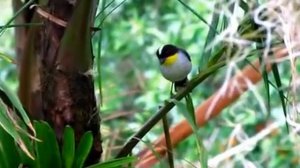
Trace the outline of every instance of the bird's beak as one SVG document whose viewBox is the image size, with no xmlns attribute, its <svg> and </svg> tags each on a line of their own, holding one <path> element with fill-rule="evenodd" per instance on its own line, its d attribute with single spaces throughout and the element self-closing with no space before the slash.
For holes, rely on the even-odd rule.
<svg viewBox="0 0 300 168">
<path fill-rule="evenodd" d="M 165 62 L 166 58 L 159 58 L 160 65 L 161 64 L 163 64 Z"/>
</svg>

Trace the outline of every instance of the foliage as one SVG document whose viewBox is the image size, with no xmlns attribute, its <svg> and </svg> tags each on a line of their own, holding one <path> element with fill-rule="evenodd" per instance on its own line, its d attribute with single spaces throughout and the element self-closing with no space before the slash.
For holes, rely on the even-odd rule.
<svg viewBox="0 0 300 168">
<path fill-rule="evenodd" d="M 27 146 L 34 158 L 29 158 L 28 155 L 21 151 L 19 147 L 15 143 L 15 141 L 1 126 L 0 131 L 0 146 L 1 144 L 0 152 L 1 154 L 0 161 L 1 159 L 0 166 L 4 168 L 17 167 L 21 165 L 27 167 L 55 167 L 59 168 L 61 167 L 70 168 L 74 167 L 75 168 L 83 167 L 85 161 L 90 151 L 93 139 L 91 132 L 86 132 L 81 139 L 79 145 L 75 148 L 75 143 L 74 132 L 72 128 L 67 126 L 65 129 L 64 133 L 62 150 L 59 149 L 53 129 L 45 122 L 41 121 L 34 121 L 34 127 L 36 131 L 36 138 L 38 139 L 28 141 Z M 131 163 L 135 160 L 134 157 L 127 157 L 116 160 L 113 160 L 102 163 L 89 166 L 95 168 L 101 167 L 102 168 L 108 168 L 117 167 L 122 165 L 126 165 Z"/>
</svg>

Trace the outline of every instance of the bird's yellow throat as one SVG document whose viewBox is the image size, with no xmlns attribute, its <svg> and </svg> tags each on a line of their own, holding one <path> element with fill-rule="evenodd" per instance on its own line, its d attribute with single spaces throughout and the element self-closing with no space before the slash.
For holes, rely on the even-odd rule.
<svg viewBox="0 0 300 168">
<path fill-rule="evenodd" d="M 168 66 L 172 65 L 175 61 L 176 63 L 177 57 L 178 59 L 178 54 L 177 53 L 175 54 L 170 56 L 166 58 L 163 64 L 163 65 Z"/>
</svg>

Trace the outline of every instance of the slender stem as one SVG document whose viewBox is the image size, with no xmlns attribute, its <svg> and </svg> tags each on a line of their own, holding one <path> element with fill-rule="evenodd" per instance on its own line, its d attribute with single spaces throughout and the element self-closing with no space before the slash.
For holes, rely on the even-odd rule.
<svg viewBox="0 0 300 168">
<path fill-rule="evenodd" d="M 109 4 L 104 3 L 104 7 L 102 4 L 101 10 L 95 17 L 95 19 L 102 15 L 102 14 L 105 10 L 107 8 L 116 0 L 112 0 L 112 1 L 108 3 Z"/>
<path fill-rule="evenodd" d="M 127 156 L 137 144 L 145 135 L 146 133 L 150 131 L 152 127 L 158 123 L 162 118 L 164 116 L 172 109 L 175 105 L 173 101 L 168 101 L 170 102 L 166 102 L 164 106 L 145 123 L 141 129 L 136 132 L 122 148 L 117 155 L 116 158 L 119 158 Z M 194 78 L 189 82 L 186 88 L 176 94 L 173 98 L 174 99 L 179 101 L 180 100 L 193 90 L 199 84 L 220 68 L 224 66 L 227 63 L 224 61 L 221 62 L 216 64 L 201 72 Z"/>
<path fill-rule="evenodd" d="M 11 23 L 15 20 L 18 15 L 19 17 L 19 13 L 20 14 L 30 5 L 34 2 L 34 0 L 30 0 L 24 4 L 18 11 L 16 11 L 13 17 L 9 19 L 9 20 L 0 30 L 0 36 L 2 36 L 2 34 L 3 34 L 5 30 L 10 24 Z"/>
<path fill-rule="evenodd" d="M 97 27 L 102 27 L 102 25 L 106 18 L 111 14 L 118 8 L 127 1 L 125 0 L 124 0 L 121 2 L 109 12 L 107 13 L 109 14 L 103 15 L 102 21 L 101 19 L 99 26 Z"/>
<path fill-rule="evenodd" d="M 101 68 L 102 68 L 101 64 L 102 60 L 101 58 L 102 56 L 101 57 L 102 51 L 102 44 L 103 30 L 99 32 L 98 46 L 97 53 L 96 66 L 98 74 L 97 83 L 99 91 L 100 105 L 101 107 L 103 103 L 103 99 L 102 82 L 102 73 Z M 106 0 L 104 0 L 101 2 L 102 7 L 101 8 L 103 11 L 102 15 L 105 15 L 104 10 L 106 2 Z M 100 26 L 99 27 L 100 29 Z"/>
<path fill-rule="evenodd" d="M 211 28 L 209 29 L 211 29 L 217 34 L 219 34 L 219 32 L 213 27 L 199 14 L 193 9 L 184 2 L 182 0 L 178 0 L 180 3 L 190 11 L 203 22 L 209 27 Z"/>
<path fill-rule="evenodd" d="M 173 157 L 172 146 L 169 130 L 169 126 L 167 118 L 167 116 L 163 116 L 162 121 L 163 123 L 163 127 L 165 136 L 167 151 L 167 153 L 169 165 L 170 168 L 174 168 L 174 161 Z"/>
</svg>

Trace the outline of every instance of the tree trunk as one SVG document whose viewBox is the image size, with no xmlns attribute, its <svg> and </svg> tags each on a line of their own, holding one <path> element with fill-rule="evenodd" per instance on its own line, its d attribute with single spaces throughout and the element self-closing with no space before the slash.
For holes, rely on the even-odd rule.
<svg viewBox="0 0 300 168">
<path fill-rule="evenodd" d="M 94 136 L 94 144 L 87 161 L 87 165 L 99 161 L 102 151 L 100 129 L 100 117 L 97 109 L 92 76 L 78 71 L 61 71 L 57 66 L 58 51 L 60 47 L 60 43 L 65 31 L 65 27 L 63 27 L 54 22 L 42 17 L 35 13 L 39 21 L 43 22 L 43 26 L 37 29 L 32 27 L 35 31 L 27 33 L 27 41 L 25 50 L 31 47 L 32 45 L 34 56 L 28 56 L 25 51 L 21 53 L 22 57 L 20 63 L 20 88 L 19 90 L 20 98 L 25 107 L 33 119 L 45 120 L 51 124 L 55 131 L 59 142 L 61 142 L 64 126 L 69 125 L 75 130 L 76 144 L 84 133 L 90 130 Z M 50 0 L 46 6 L 41 8 L 49 14 L 67 22 L 72 17 L 74 6 L 70 0 Z M 25 61 L 34 60 L 32 65 Z M 37 71 L 31 70 L 32 69 L 37 69 Z M 91 12 L 94 10 L 90 8 Z M 34 73 L 27 73 L 29 71 Z"/>
</svg>

